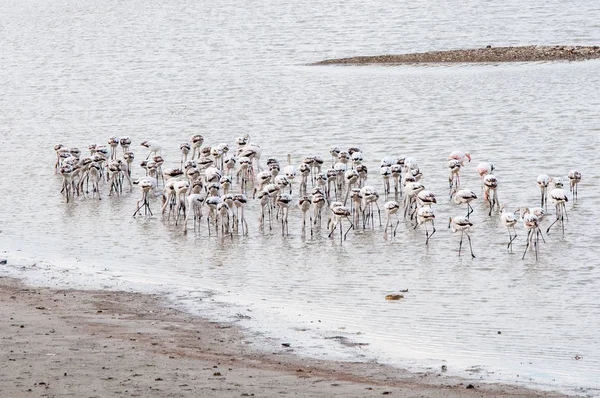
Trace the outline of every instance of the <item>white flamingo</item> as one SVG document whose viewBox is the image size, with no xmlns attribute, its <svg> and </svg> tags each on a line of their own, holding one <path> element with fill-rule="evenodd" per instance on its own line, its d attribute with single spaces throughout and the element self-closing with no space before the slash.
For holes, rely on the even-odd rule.
<svg viewBox="0 0 600 398">
<path fill-rule="evenodd" d="M 582 176 L 580 172 L 576 170 L 570 170 L 568 174 L 568 177 L 570 181 L 570 191 L 572 192 L 573 196 L 573 201 L 576 201 L 578 197 L 578 185 L 581 180 Z"/>
<path fill-rule="evenodd" d="M 490 207 L 488 216 L 491 216 L 492 211 L 495 206 L 499 206 L 499 203 L 497 195 L 497 191 L 498 181 L 496 177 L 492 174 L 488 174 L 483 177 L 484 191 L 484 201 L 487 201 Z"/>
<path fill-rule="evenodd" d="M 245 218 L 244 211 L 246 205 L 248 201 L 248 199 L 245 194 L 238 193 L 233 195 L 233 203 L 236 209 L 236 213 L 234 219 L 235 229 L 238 230 L 238 223 L 241 223 L 242 227 L 242 234 L 247 236 L 248 232 L 248 227 L 247 222 Z"/>
<path fill-rule="evenodd" d="M 282 231 L 282 236 L 289 235 L 288 218 L 289 210 L 289 206 L 292 201 L 292 197 L 291 194 L 283 193 L 277 196 L 276 201 L 277 206 L 281 209 L 282 217 L 281 215 Z"/>
<path fill-rule="evenodd" d="M 312 196 L 311 201 L 313 206 L 314 216 L 314 225 L 316 226 L 318 221 L 319 227 L 321 226 L 322 214 L 322 210 L 326 202 L 326 198 L 324 192 L 316 188 Z"/>
<path fill-rule="evenodd" d="M 193 161 L 196 157 L 196 153 L 198 154 L 198 158 L 200 158 L 201 147 L 204 142 L 204 138 L 203 136 L 199 134 L 195 134 L 190 137 L 190 142 L 192 146 L 192 154 L 191 158 Z"/>
<path fill-rule="evenodd" d="M 161 144 L 156 141 L 152 140 L 146 140 L 148 141 L 144 141 L 139 145 L 148 149 L 148 154 L 146 158 L 147 159 L 149 159 L 152 154 L 156 155 L 160 155 L 162 150 L 162 148 Z M 98 151 L 98 148 L 95 149 Z"/>
<path fill-rule="evenodd" d="M 124 154 L 128 152 L 129 152 L 130 148 L 132 142 L 129 136 L 125 136 L 120 138 L 119 142 L 122 148 Z"/>
<path fill-rule="evenodd" d="M 384 239 L 388 240 L 387 239 L 388 227 L 391 231 L 392 228 L 391 217 L 397 215 L 398 209 L 399 211 L 400 206 L 397 202 L 392 200 L 385 203 L 384 208 L 387 214 L 385 227 L 384 232 Z M 395 237 L 396 235 L 396 231 L 400 221 L 396 216 L 396 224 L 393 229 L 392 236 Z"/>
<path fill-rule="evenodd" d="M 183 232 L 186 233 L 187 229 L 188 220 L 192 215 L 193 219 L 194 231 L 199 230 L 201 224 L 202 214 L 202 208 L 206 199 L 205 195 L 201 193 L 192 193 L 187 197 L 188 205 L 188 209 L 184 224 Z"/>
<path fill-rule="evenodd" d="M 188 159 L 188 155 L 191 149 L 191 147 L 190 143 L 186 142 L 180 144 L 180 152 L 181 154 L 180 165 L 183 169 L 183 165 Z"/>
<path fill-rule="evenodd" d="M 473 212 L 473 208 L 470 204 L 473 200 L 477 199 L 477 195 L 473 191 L 466 189 L 461 189 L 454 194 L 453 199 L 454 202 L 459 205 L 462 204 L 467 204 L 467 213 L 466 218 L 468 219 Z"/>
<path fill-rule="evenodd" d="M 466 233 L 469 243 L 469 245 L 472 258 L 475 258 L 472 248 L 471 239 L 469 233 L 470 228 L 474 224 L 466 217 L 460 216 L 456 216 L 449 219 L 449 228 L 452 228 L 452 231 L 455 233 L 459 231 L 461 232 L 461 238 L 459 246 L 459 256 L 460 258 L 463 240 L 463 237 Z"/>
<path fill-rule="evenodd" d="M 539 229 L 539 221 L 537 217 L 533 214 L 529 212 L 525 212 L 522 216 L 524 228 L 528 231 L 527 238 L 527 242 L 525 250 L 523 254 L 522 259 L 524 259 L 526 254 L 529 247 L 533 246 L 535 251 L 536 259 L 537 262 L 539 250 L 539 236 L 541 233 Z M 535 241 L 534 238 L 534 230 L 535 232 Z"/>
<path fill-rule="evenodd" d="M 310 197 L 305 195 L 305 196 L 300 197 L 298 201 L 298 206 L 302 212 L 302 232 L 303 236 L 305 234 L 307 213 L 309 212 L 311 207 L 312 201 Z M 309 222 L 311 230 L 311 236 L 313 235 L 312 222 L 312 216 L 308 216 L 310 217 Z"/>
<path fill-rule="evenodd" d="M 556 223 L 560 221 L 563 237 L 564 235 L 564 222 L 565 216 L 568 219 L 566 208 L 566 202 L 568 202 L 568 198 L 567 194 L 563 188 L 562 179 L 556 178 L 554 181 L 555 188 L 550 191 L 550 197 L 555 205 L 555 209 L 556 217 L 555 221 L 547 228 L 546 233 L 550 233 L 549 232 L 552 226 Z"/>
<path fill-rule="evenodd" d="M 541 203 L 540 207 L 547 209 L 547 195 L 548 187 L 551 181 L 551 178 L 546 174 L 540 174 L 537 178 L 537 184 L 540 188 L 541 192 Z"/>
<path fill-rule="evenodd" d="M 363 221 L 363 229 L 365 229 L 367 223 L 370 221 L 373 229 L 374 227 L 373 203 L 377 208 L 379 217 L 380 225 L 382 225 L 381 218 L 381 214 L 380 209 L 377 203 L 379 196 L 378 192 L 374 187 L 370 186 L 365 186 L 360 190 L 360 194 L 362 198 L 361 209 L 362 207 Z"/>
<path fill-rule="evenodd" d="M 329 226 L 330 232 L 328 237 L 331 237 L 336 228 L 339 226 L 340 232 L 340 241 L 342 245 L 346 238 L 348 233 L 354 226 L 352 222 L 349 217 L 351 213 L 349 207 L 343 206 L 343 202 L 331 202 L 330 209 L 332 214 L 332 218 L 329 222 Z M 346 218 L 350 224 L 350 225 L 345 233 L 343 233 L 342 219 Z"/>
<path fill-rule="evenodd" d="M 509 235 L 509 241 L 507 247 L 508 250 L 512 249 L 512 243 L 517 236 L 515 225 L 517 223 L 518 219 L 514 213 L 507 212 L 505 205 L 506 204 L 502 204 L 501 207 L 501 216 L 500 216 L 502 224 L 508 229 Z M 514 237 L 511 232 L 511 228 L 514 233 Z"/>
<path fill-rule="evenodd" d="M 414 228 L 415 229 L 420 225 L 425 224 L 426 234 L 426 247 L 430 239 L 436 231 L 434 223 L 435 215 L 433 209 L 429 206 L 421 206 L 417 211 L 417 222 Z M 427 228 L 427 223 L 432 223 L 432 230 L 431 235 Z"/>
<path fill-rule="evenodd" d="M 139 179 L 137 183 L 140 188 L 142 192 L 142 196 L 140 200 L 136 204 L 137 208 L 133 215 L 135 217 L 140 212 L 143 207 L 144 210 L 144 215 L 153 215 L 153 214 L 150 208 L 149 201 L 151 197 L 154 194 L 157 187 L 157 182 L 156 178 L 147 176 Z"/>
<path fill-rule="evenodd" d="M 462 166 L 460 161 L 453 159 L 448 160 L 449 178 L 449 187 L 450 197 L 459 189 L 460 185 L 460 177 L 459 173 Z"/>
</svg>

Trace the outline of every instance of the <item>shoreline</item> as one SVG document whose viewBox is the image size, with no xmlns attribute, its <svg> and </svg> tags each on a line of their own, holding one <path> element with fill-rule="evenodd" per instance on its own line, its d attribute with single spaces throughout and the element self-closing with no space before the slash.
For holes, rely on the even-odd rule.
<svg viewBox="0 0 600 398">
<path fill-rule="evenodd" d="M 344 58 L 322 60 L 309 65 L 356 64 L 383 64 L 444 63 L 486 63 L 509 62 L 560 61 L 558 60 L 573 61 L 595 59 L 600 58 L 600 46 L 574 46 L 559 45 L 555 46 L 532 46 L 498 47 L 487 46 L 486 48 L 462 49 L 391 55 L 365 56 L 359 56 Z"/>
<path fill-rule="evenodd" d="M 160 397 L 183 396 L 278 396 L 288 394 L 307 396 L 379 396 L 383 395 L 443 397 L 565 397 L 565 394 L 535 390 L 522 386 L 483 382 L 444 376 L 437 372 L 414 373 L 373 362 L 346 362 L 322 360 L 298 356 L 292 347 L 282 346 L 280 351 L 264 352 L 255 347 L 251 337 L 236 325 L 213 322 L 169 307 L 160 295 L 94 290 L 58 289 L 28 286 L 18 279 L 0 276 L 0 309 L 5 322 L 1 323 L 3 353 L 0 382 L 0 390 L 8 396 L 149 396 Z"/>
</svg>

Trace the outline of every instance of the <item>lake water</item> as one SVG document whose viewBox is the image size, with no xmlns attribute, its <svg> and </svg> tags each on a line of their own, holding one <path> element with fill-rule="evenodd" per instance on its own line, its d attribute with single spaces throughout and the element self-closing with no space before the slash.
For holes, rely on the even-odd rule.
<svg viewBox="0 0 600 398">
<path fill-rule="evenodd" d="M 1 61 L 0 132 L 4 175 L 0 180 L 0 248 L 9 262 L 0 272 L 49 285 L 165 292 L 180 307 L 220 320 L 237 321 L 274 347 L 286 341 L 299 353 L 323 358 L 374 360 L 416 370 L 446 366 L 450 374 L 600 396 L 600 305 L 600 228 L 597 223 L 600 129 L 600 61 L 477 65 L 307 66 L 312 62 L 330 58 L 473 47 L 542 44 L 596 45 L 600 43 L 600 5 L 593 2 L 509 1 L 494 3 L 463 0 L 451 5 L 446 2 L 336 1 L 253 2 L 139 1 L 39 1 L 4 1 L 0 7 Z M 262 149 L 262 166 L 270 155 L 285 163 L 289 152 L 296 167 L 305 155 L 321 155 L 328 163 L 330 145 L 361 148 L 370 171 L 369 182 L 383 192 L 377 170 L 382 157 L 404 155 L 418 159 L 425 187 L 438 195 L 436 233 L 426 248 L 424 230 L 401 221 L 396 239 L 383 240 L 383 229 L 350 231 L 346 242 L 327 238 L 325 227 L 312 237 L 301 235 L 300 210 L 290 209 L 290 236 L 282 237 L 278 226 L 263 231 L 258 228 L 259 204 L 248 203 L 249 235 L 224 238 L 189 232 L 159 218 L 132 217 L 140 190 L 98 201 L 82 197 L 67 205 L 53 168 L 55 143 L 86 149 L 90 143 L 106 143 L 109 136 L 130 136 L 138 161 L 147 155 L 139 143 L 150 138 L 162 142 L 167 167 L 179 167 L 179 144 L 198 132 L 210 146 L 224 141 L 234 147 L 235 138 L 247 133 Z M 509 237 L 496 212 L 489 218 L 481 198 L 474 202 L 472 237 L 476 259 L 458 255 L 459 236 L 446 229 L 448 217 L 466 213 L 448 199 L 447 156 L 453 148 L 471 152 L 473 159 L 461 172 L 462 186 L 481 193 L 476 164 L 484 160 L 495 163 L 499 198 L 510 208 L 539 205 L 538 174 L 564 177 L 574 167 L 584 174 L 576 204 L 570 200 L 564 238 L 556 228 L 542 242 L 537 262 L 532 251 L 522 260 L 526 232 L 519 223 L 512 253 L 505 248 Z M 385 295 L 408 289 L 403 300 L 387 302 Z M 136 159 L 134 177 L 145 175 Z"/>
</svg>

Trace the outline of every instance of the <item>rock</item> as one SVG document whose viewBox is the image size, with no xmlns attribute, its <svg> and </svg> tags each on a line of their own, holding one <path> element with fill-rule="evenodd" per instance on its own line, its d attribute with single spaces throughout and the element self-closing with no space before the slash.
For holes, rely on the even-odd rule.
<svg viewBox="0 0 600 398">
<path fill-rule="evenodd" d="M 389 294 L 385 296 L 386 301 L 387 300 L 398 300 L 405 297 L 401 294 Z"/>
<path fill-rule="evenodd" d="M 463 49 L 391 55 L 373 56 L 360 56 L 336 59 L 330 59 L 314 63 L 313 65 L 338 64 L 360 64 L 383 63 L 444 63 L 513 62 L 521 62 L 567 60 L 574 61 L 600 58 L 600 49 L 596 46 L 530 46 L 508 47 L 495 47 L 487 46 L 486 48 L 472 49 Z"/>
</svg>

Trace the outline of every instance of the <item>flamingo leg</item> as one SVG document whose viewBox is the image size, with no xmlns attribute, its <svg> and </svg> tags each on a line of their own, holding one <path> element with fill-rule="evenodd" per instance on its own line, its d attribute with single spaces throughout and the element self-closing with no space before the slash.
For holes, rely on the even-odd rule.
<svg viewBox="0 0 600 398">
<path fill-rule="evenodd" d="M 433 229 L 431 234 L 428 233 L 427 226 L 426 227 L 426 235 L 427 237 L 426 242 L 426 246 L 427 246 L 430 239 L 436 231 L 433 221 L 432 219 L 432 227 Z"/>
<path fill-rule="evenodd" d="M 526 238 L 527 242 L 526 247 L 522 257 L 522 261 L 524 259 L 530 244 L 532 231 L 534 230 L 530 229 L 528 232 L 527 239 Z"/>
<path fill-rule="evenodd" d="M 475 258 L 475 255 L 473 253 L 471 239 L 469 234 L 467 232 L 467 235 L 469 243 L 471 254 L 472 258 Z"/>
<path fill-rule="evenodd" d="M 351 220 L 347 217 L 348 221 L 349 221 L 350 225 L 348 229 L 344 235 L 344 240 L 346 240 L 347 235 L 350 230 L 354 228 L 354 225 Z"/>
</svg>

